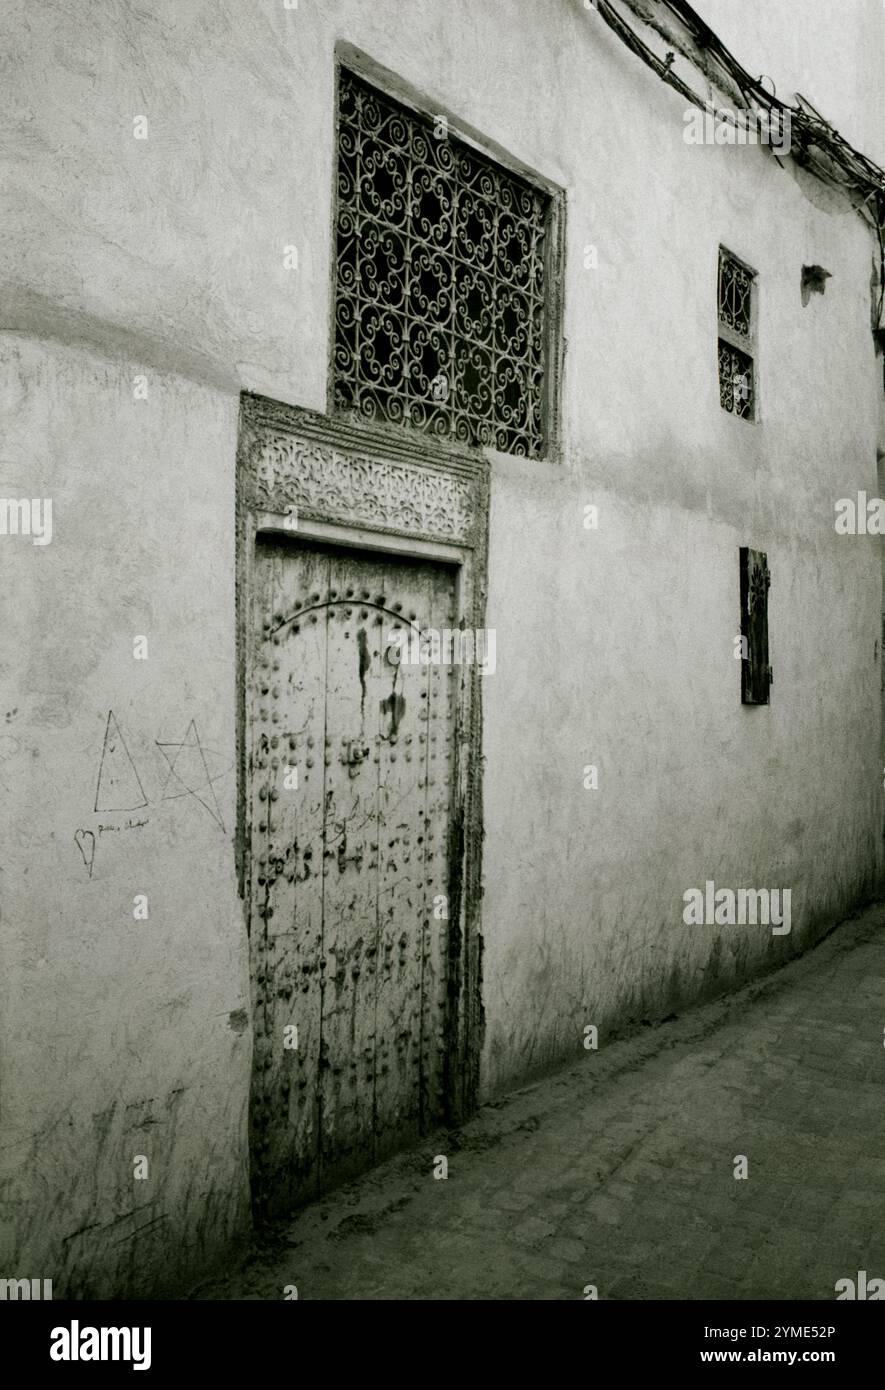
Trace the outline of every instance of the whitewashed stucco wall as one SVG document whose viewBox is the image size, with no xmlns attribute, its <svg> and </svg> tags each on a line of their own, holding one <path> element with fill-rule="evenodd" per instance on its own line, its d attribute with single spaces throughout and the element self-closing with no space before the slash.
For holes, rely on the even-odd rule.
<svg viewBox="0 0 885 1390">
<path fill-rule="evenodd" d="M 244 921 L 234 882 L 234 460 L 239 389 L 322 410 L 327 386 L 335 42 L 352 42 L 446 110 L 566 190 L 564 456 L 553 464 L 493 458 L 488 625 L 497 628 L 497 673 L 485 680 L 484 1092 L 579 1050 L 585 1022 L 610 1032 L 761 969 L 799 947 L 871 888 L 879 858 L 879 558 L 875 541 L 834 536 L 834 499 L 875 485 L 882 373 L 870 339 L 871 237 L 839 200 L 755 150 L 688 148 L 682 141 L 682 103 L 619 45 L 595 13 L 563 0 L 283 5 L 282 0 L 95 0 L 67 9 L 9 0 L 2 16 L 4 236 L 1 240 L 3 484 L 10 495 L 54 496 L 56 536 L 47 548 L 4 540 L 4 652 L 20 675 L 3 700 L 8 854 L 3 873 L 6 1198 L 22 1215 L 19 1272 L 55 1278 L 58 1291 L 118 1291 L 124 1267 L 141 1292 L 184 1280 L 243 1228 L 246 1217 L 247 990 Z M 720 241 L 759 271 L 761 422 L 745 425 L 720 411 L 715 378 L 715 275 Z M 112 708 L 145 779 L 149 826 L 99 836 L 91 881 L 74 835 L 100 819 L 90 811 L 107 713 Z M 739 702 L 737 547 L 765 549 L 771 568 L 772 707 L 746 710 Z M 794 886 L 794 933 L 776 942 L 762 929 L 684 928 L 681 893 L 709 877 L 723 885 Z M 212 756 L 223 829 L 193 798 L 162 802 L 164 761 L 156 742 L 184 738 L 192 718 Z M 810 98 L 845 107 L 857 43 L 833 51 Z M 789 7 L 769 5 L 753 21 L 774 53 L 794 52 Z M 815 261 L 832 272 L 825 295 L 800 306 L 800 266 Z M 150 1195 L 131 1179 L 131 1153 L 149 1153 L 156 1161 Z M 139 1237 L 127 1212 L 149 1196 L 157 1225 Z M 131 898 L 148 893 L 150 922 L 133 922 Z M 132 636 L 149 635 L 149 661 L 132 660 Z M 599 765 L 599 791 L 582 789 L 584 764 Z M 587 503 L 600 507 L 599 531 L 582 528 Z M 134 376 L 147 375 L 148 399 L 133 399 Z M 284 270 L 284 247 L 295 244 L 299 271 Z M 598 269 L 583 269 L 585 245 L 597 246 Z M 147 117 L 148 140 L 132 138 L 137 116 Z"/>
<path fill-rule="evenodd" d="M 2 983 L 4 1216 L 15 1224 L 15 1268 L 43 1270 L 59 1294 L 71 1288 L 97 1296 L 176 1288 L 245 1230 L 245 1113 L 251 1040 L 246 1023 L 248 976 L 231 847 L 235 818 L 233 571 L 235 398 L 181 377 L 148 373 L 148 400 L 132 398 L 139 364 L 5 334 L 0 337 L 0 426 L 4 482 L 13 495 L 30 495 L 31 486 L 53 499 L 53 541 L 39 548 L 23 537 L 4 537 L 4 648 L 14 679 L 4 678 L 2 752 L 4 822 Z M 148 1178 L 135 1181 L 134 1156 L 148 1158 Z M 134 638 L 147 637 L 147 660 L 134 659 Z M 147 921 L 135 896 L 147 898 Z"/>
</svg>

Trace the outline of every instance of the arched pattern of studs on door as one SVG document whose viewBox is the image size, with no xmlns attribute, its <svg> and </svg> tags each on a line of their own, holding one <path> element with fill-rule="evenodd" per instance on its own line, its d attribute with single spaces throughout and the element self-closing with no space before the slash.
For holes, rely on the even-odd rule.
<svg viewBox="0 0 885 1390">
<path fill-rule="evenodd" d="M 388 654 L 392 633 L 454 626 L 454 570 L 440 565 L 261 540 L 257 542 L 250 671 L 251 897 L 251 958 L 255 1035 L 250 1125 L 254 1200 L 260 1215 L 282 1210 L 402 1146 L 441 1118 L 447 985 L 449 818 L 454 768 L 457 667 L 394 662 Z"/>
</svg>

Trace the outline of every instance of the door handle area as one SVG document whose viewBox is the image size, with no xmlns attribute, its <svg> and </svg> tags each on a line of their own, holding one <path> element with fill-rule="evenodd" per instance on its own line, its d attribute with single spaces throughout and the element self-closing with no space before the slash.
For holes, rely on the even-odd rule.
<svg viewBox="0 0 885 1390">
<path fill-rule="evenodd" d="M 350 767 L 357 766 L 369 756 L 370 749 L 352 740 L 347 743 L 347 748 L 341 759 L 344 764 Z"/>
</svg>

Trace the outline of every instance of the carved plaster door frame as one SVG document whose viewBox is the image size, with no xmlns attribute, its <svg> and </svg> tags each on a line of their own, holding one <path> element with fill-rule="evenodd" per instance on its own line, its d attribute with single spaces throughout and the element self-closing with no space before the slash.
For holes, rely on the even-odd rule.
<svg viewBox="0 0 885 1390">
<path fill-rule="evenodd" d="M 489 493 L 488 463 L 478 453 L 455 450 L 411 431 L 345 423 L 249 393 L 241 394 L 237 458 L 237 599 L 238 797 L 237 872 L 248 932 L 252 880 L 247 718 L 248 649 L 256 538 L 276 535 L 445 563 L 456 567 L 456 624 L 476 630 L 484 627 Z M 445 1029 L 444 1107 L 446 1123 L 457 1123 L 475 1107 L 479 1081 L 479 1057 L 482 1041 L 480 898 L 482 822 L 481 787 L 481 678 L 476 665 L 460 667 L 457 694 L 458 750 L 449 834 L 450 860 L 448 995 Z"/>
</svg>

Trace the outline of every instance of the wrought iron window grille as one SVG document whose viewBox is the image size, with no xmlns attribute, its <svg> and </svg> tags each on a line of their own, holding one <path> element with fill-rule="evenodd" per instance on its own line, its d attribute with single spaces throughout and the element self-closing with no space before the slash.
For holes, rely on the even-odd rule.
<svg viewBox="0 0 885 1390">
<path fill-rule="evenodd" d="M 756 301 L 755 272 L 720 246 L 718 278 L 718 368 L 720 403 L 723 409 L 742 418 L 754 419 L 756 415 Z"/>
<path fill-rule="evenodd" d="M 445 120 L 411 110 L 343 67 L 340 74 L 333 393 L 335 411 L 365 420 L 401 424 L 454 444 L 484 446 L 534 458 L 544 454 L 547 359 L 547 250 L 552 197 L 451 134 Z"/>
</svg>

